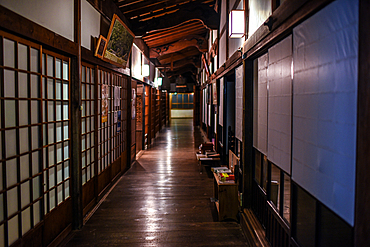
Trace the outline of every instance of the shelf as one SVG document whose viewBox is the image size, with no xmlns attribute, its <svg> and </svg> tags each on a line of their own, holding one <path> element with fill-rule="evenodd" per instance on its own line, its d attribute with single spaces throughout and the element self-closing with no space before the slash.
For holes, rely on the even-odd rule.
<svg viewBox="0 0 370 247">
<path fill-rule="evenodd" d="M 237 221 L 237 217 L 239 210 L 239 206 L 240 202 L 238 200 L 238 184 L 233 181 L 221 181 L 216 173 L 214 173 L 214 198 L 216 199 L 215 203 L 218 213 L 218 217 L 219 221 L 228 220 L 233 220 Z"/>
</svg>

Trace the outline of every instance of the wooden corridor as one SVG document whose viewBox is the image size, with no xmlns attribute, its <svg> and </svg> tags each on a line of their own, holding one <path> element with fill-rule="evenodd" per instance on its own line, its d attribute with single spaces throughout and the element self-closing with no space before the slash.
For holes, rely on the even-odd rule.
<svg viewBox="0 0 370 247">
<path fill-rule="evenodd" d="M 150 148 L 146 150 L 129 171 L 124 174 L 111 192 L 81 230 L 75 232 L 66 246 L 159 246 L 163 247 L 172 246 L 247 246 L 247 242 L 243 235 L 239 224 L 235 222 L 218 222 L 214 204 L 209 200 L 213 195 L 213 178 L 206 173 L 200 175 L 195 153 L 202 140 L 199 129 L 193 128 L 191 119 L 176 119 L 171 121 L 171 126 L 163 129 Z"/>
</svg>

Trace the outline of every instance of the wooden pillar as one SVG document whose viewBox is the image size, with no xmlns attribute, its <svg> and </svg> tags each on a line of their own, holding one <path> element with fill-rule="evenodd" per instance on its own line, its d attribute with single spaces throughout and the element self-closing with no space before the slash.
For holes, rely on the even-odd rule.
<svg viewBox="0 0 370 247">
<path fill-rule="evenodd" d="M 370 72 L 370 49 L 369 45 L 370 41 L 370 34 L 368 31 L 368 26 L 370 22 L 370 2 L 367 0 L 359 0 L 359 36 L 358 80 L 358 101 L 357 124 L 357 150 L 356 179 L 355 212 L 354 241 L 354 246 L 367 246 L 370 241 L 370 210 L 369 206 L 370 198 L 370 191 L 367 187 L 370 181 L 370 167 L 368 163 L 370 148 L 370 137 L 369 133 L 370 119 Z"/>
<path fill-rule="evenodd" d="M 251 206 L 252 195 L 253 163 L 253 60 L 247 60 L 243 62 L 245 74 L 243 81 L 243 121 L 242 125 L 244 130 L 242 135 L 243 145 L 243 149 L 242 151 L 244 167 L 243 174 L 243 202 L 244 208 L 250 208 Z"/>
<path fill-rule="evenodd" d="M 133 160 L 132 156 L 132 152 L 133 150 L 136 155 L 136 147 L 137 146 L 133 147 L 134 143 L 133 140 L 137 141 L 136 140 L 136 127 L 134 133 L 134 138 L 133 135 L 133 130 L 132 128 L 135 123 L 132 118 L 132 113 L 133 115 L 132 108 L 133 101 L 132 94 L 133 94 L 132 89 L 133 91 L 132 84 L 132 61 L 130 56 L 129 60 L 129 63 L 130 73 L 127 84 L 127 98 L 128 96 L 127 103 L 127 129 L 126 133 L 127 147 L 127 161 L 128 167 L 131 167 L 132 162 L 136 159 L 134 158 Z M 135 89 L 135 93 L 137 93 L 136 91 Z"/>
<path fill-rule="evenodd" d="M 226 35 L 226 60 L 230 59 L 229 58 L 229 10 L 230 12 L 229 5 L 229 0 L 226 0 L 226 10 L 222 10 L 222 7 L 221 10 L 222 11 L 225 13 L 226 17 L 226 25 L 225 23 L 226 34 L 223 35 Z M 223 26 L 222 28 L 224 28 Z"/>
<path fill-rule="evenodd" d="M 77 46 L 78 51 L 77 56 L 72 57 L 71 70 L 71 87 L 70 91 L 71 101 L 71 151 L 71 193 L 73 208 L 73 229 L 80 229 L 83 224 L 82 192 L 82 179 L 81 175 L 82 171 L 81 164 L 81 108 L 80 110 L 81 102 L 81 96 L 80 98 L 81 90 L 81 0 L 74 0 L 74 40 Z"/>
</svg>

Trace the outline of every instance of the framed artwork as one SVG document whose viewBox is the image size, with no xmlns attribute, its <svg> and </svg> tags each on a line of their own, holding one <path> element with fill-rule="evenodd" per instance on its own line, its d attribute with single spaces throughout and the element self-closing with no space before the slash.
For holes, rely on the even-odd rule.
<svg viewBox="0 0 370 247">
<path fill-rule="evenodd" d="M 107 60 L 106 61 L 121 67 L 125 68 L 130 56 L 131 50 L 135 36 L 134 34 L 124 23 L 115 13 L 113 19 L 111 23 L 108 35 L 106 44 L 104 50 L 103 60 Z"/>
<path fill-rule="evenodd" d="M 107 39 L 105 38 L 101 35 L 100 34 L 95 52 L 95 54 L 94 54 L 96 57 L 103 58 L 104 52 L 105 47 L 107 43 Z"/>
<path fill-rule="evenodd" d="M 108 85 L 106 84 L 102 84 L 101 91 L 102 89 L 102 113 L 101 111 L 102 119 L 102 123 L 103 123 L 107 122 L 108 118 Z"/>
<path fill-rule="evenodd" d="M 213 93 L 212 101 L 213 105 L 217 105 L 217 85 L 215 80 L 212 84 L 212 95 Z"/>
<path fill-rule="evenodd" d="M 131 111 L 132 115 L 132 119 L 135 119 L 136 115 L 136 92 L 135 88 L 132 88 L 132 93 L 131 100 L 132 98 L 132 103 L 131 107 L 132 107 Z"/>
</svg>

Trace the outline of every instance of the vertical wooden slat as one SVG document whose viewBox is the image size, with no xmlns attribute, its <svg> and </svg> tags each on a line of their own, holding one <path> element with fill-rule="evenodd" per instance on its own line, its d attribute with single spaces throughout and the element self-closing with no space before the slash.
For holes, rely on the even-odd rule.
<svg viewBox="0 0 370 247">
<path fill-rule="evenodd" d="M 3 98 L 4 96 L 4 70 L 0 68 L 0 97 Z M 3 205 L 1 205 L 3 211 L 4 219 L 6 219 L 8 214 L 7 203 L 7 193 L 3 192 Z M 1 100 L 1 122 L 0 120 L 1 125 L 0 128 L 3 129 L 5 128 L 5 113 L 4 100 Z M 1 131 L 2 150 L 0 150 L 2 153 L 2 157 L 5 161 L 6 152 L 5 147 L 6 147 L 5 136 L 5 131 Z M 6 174 L 6 163 L 2 162 L 3 189 L 5 192 L 6 188 L 7 181 Z M 4 54 L 3 41 L 4 39 L 2 35 L 0 38 L 0 54 L 2 54 L 0 57 L 0 66 L 4 66 L 4 61 L 3 54 Z M 4 243 L 0 243 L 6 246 L 8 242 L 8 225 L 6 220 L 4 223 Z"/>
<path fill-rule="evenodd" d="M 94 147 L 95 145 L 94 152 L 94 164 L 95 162 L 94 171 L 94 196 L 96 204 L 98 201 L 98 193 L 99 195 L 98 188 L 98 177 L 99 179 L 98 172 L 99 158 L 98 153 L 99 147 L 98 138 L 99 132 L 98 134 L 99 129 L 98 124 L 99 119 L 98 104 L 98 99 L 99 95 L 98 88 L 98 82 L 100 81 L 99 74 L 99 66 L 95 66 L 95 72 L 94 70 L 95 76 L 95 81 L 93 86 L 94 88 L 94 123 L 95 127 L 94 132 Z"/>
<path fill-rule="evenodd" d="M 226 9 L 224 10 L 221 9 L 225 15 L 225 19 L 226 21 L 225 25 L 226 33 L 223 35 L 226 35 L 226 60 L 230 59 L 229 58 L 229 30 L 230 32 L 229 27 L 229 15 L 228 17 L 230 9 L 229 8 L 229 0 L 226 0 Z M 224 28 L 223 26 L 222 28 Z M 214 71 L 216 71 L 215 69 Z"/>
<path fill-rule="evenodd" d="M 33 153 L 32 146 L 32 128 L 30 125 L 28 128 L 29 137 L 28 144 L 30 153 L 28 156 L 28 163 L 29 161 L 28 168 L 29 170 L 27 174 L 28 178 L 32 178 L 32 157 Z M 30 225 L 32 229 L 34 226 L 34 216 L 33 209 L 34 211 L 33 204 L 33 186 L 32 179 L 30 179 L 29 182 L 29 192 L 30 202 L 32 202 L 32 204 L 30 207 Z M 27 88 L 28 106 L 28 119 L 30 120 L 32 111 L 31 104 L 31 74 L 27 72 Z M 27 45 L 27 71 L 31 71 L 31 47 Z M 28 124 L 32 124 L 29 120 Z M 38 111 L 38 109 L 35 110 Z"/>
<path fill-rule="evenodd" d="M 243 81 L 243 117 L 243 121 L 242 125 L 244 130 L 242 136 L 243 148 L 242 153 L 243 157 L 242 159 L 244 164 L 243 177 L 243 202 L 244 208 L 251 208 L 252 196 L 253 165 L 253 60 L 247 60 L 243 62 L 245 74 Z"/>
<path fill-rule="evenodd" d="M 366 0 L 359 0 L 359 39 L 358 82 L 357 136 L 356 188 L 355 203 L 355 215 L 354 238 L 354 246 L 365 246 L 369 244 L 370 240 L 370 223 L 370 210 L 369 206 L 370 198 L 370 190 L 366 187 L 369 182 L 370 168 L 368 164 L 368 156 L 370 152 L 370 137 L 369 133 L 370 119 L 370 83 L 369 85 L 370 75 L 369 73 L 370 69 L 370 34 L 368 31 L 368 26 L 370 22 L 370 2 Z"/>
<path fill-rule="evenodd" d="M 39 154 L 39 171 L 41 174 L 39 181 L 39 195 L 41 196 L 40 205 L 40 211 L 41 219 L 39 220 L 44 220 L 45 211 L 45 207 L 44 198 L 45 198 L 43 189 L 44 177 L 43 167 L 44 161 L 43 149 L 44 141 L 44 125 L 43 121 L 45 112 L 43 110 L 43 104 L 44 106 L 45 102 L 43 99 L 43 81 L 42 70 L 43 68 L 42 63 L 43 55 L 43 50 L 42 46 L 40 46 L 39 53 L 39 67 L 38 65 L 40 75 L 39 80 L 39 94 L 40 104 L 39 106 L 40 118 L 39 120 L 41 123 L 39 130 L 40 132 L 41 130 L 39 143 L 41 143 L 40 147 L 41 147 Z"/>
<path fill-rule="evenodd" d="M 81 86 L 80 88 L 81 80 L 81 0 L 74 0 L 74 40 L 78 48 L 77 56 L 72 58 L 71 69 L 71 95 L 70 99 L 71 119 L 71 169 L 72 170 L 71 177 L 71 189 L 73 219 L 72 221 L 73 229 L 81 229 L 83 222 L 82 190 L 81 165 L 81 113 L 80 109 L 81 103 Z"/>
<path fill-rule="evenodd" d="M 16 151 L 17 159 L 16 157 L 17 173 L 17 190 L 18 210 L 17 215 L 18 213 L 18 239 L 22 234 L 22 229 L 21 208 L 21 195 L 20 172 L 20 155 L 19 157 L 20 151 L 20 131 L 19 127 L 20 125 L 19 120 L 20 116 L 19 109 L 19 73 L 18 68 L 19 70 L 18 59 L 19 56 L 18 51 L 18 47 L 19 43 L 15 41 L 15 67 L 17 70 L 15 73 L 15 88 L 16 108 L 15 112 L 16 118 Z"/>
</svg>

